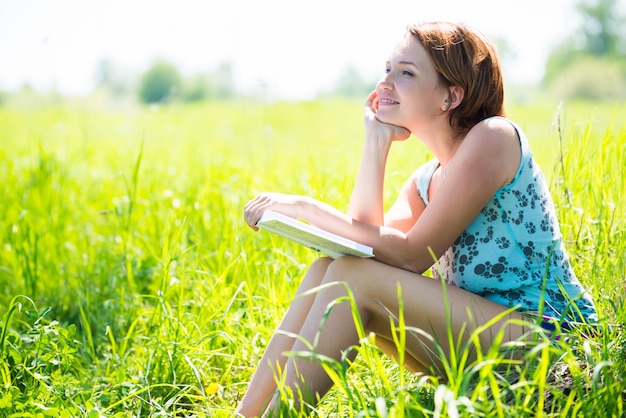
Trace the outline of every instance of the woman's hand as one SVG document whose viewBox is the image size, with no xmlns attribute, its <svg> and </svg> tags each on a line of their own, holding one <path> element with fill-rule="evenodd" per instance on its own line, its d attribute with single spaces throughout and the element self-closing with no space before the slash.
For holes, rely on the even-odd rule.
<svg viewBox="0 0 626 418">
<path fill-rule="evenodd" d="M 379 99 L 375 90 L 367 98 L 365 106 L 365 116 L 364 116 L 366 132 L 369 134 L 373 134 L 375 138 L 379 138 L 379 140 L 400 141 L 408 139 L 411 133 L 410 131 L 403 127 L 398 126 L 382 122 L 376 117 Z"/>
<path fill-rule="evenodd" d="M 256 224 L 265 211 L 270 210 L 280 213 L 298 220 L 303 204 L 307 202 L 307 197 L 302 196 L 267 192 L 262 193 L 251 200 L 244 206 L 244 217 L 245 221 L 253 230 L 258 231 Z"/>
</svg>

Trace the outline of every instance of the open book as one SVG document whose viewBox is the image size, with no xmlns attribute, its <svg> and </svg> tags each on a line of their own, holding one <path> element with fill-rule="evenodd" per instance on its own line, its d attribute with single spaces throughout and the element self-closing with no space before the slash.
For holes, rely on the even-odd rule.
<svg viewBox="0 0 626 418">
<path fill-rule="evenodd" d="M 255 226 L 291 240 L 333 258 L 337 258 L 344 255 L 351 255 L 364 258 L 373 257 L 373 249 L 370 247 L 326 231 L 309 224 L 294 219 L 276 212 L 265 211 Z"/>
</svg>

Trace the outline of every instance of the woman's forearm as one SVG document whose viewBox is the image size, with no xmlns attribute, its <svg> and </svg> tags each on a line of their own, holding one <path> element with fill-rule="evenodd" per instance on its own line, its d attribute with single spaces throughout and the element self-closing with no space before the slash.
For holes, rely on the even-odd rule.
<svg viewBox="0 0 626 418">
<path fill-rule="evenodd" d="M 386 163 L 391 143 L 388 141 L 378 141 L 366 139 L 361 162 L 350 201 L 348 212 L 349 216 L 359 221 L 373 225 L 382 225 L 384 220 L 383 192 L 384 188 L 384 179 Z"/>
<path fill-rule="evenodd" d="M 379 226 L 359 220 L 347 215 L 327 204 L 310 198 L 304 198 L 302 202 L 302 218 L 314 225 L 327 231 L 373 247 L 375 256 L 378 261 L 417 273 L 422 273 L 434 263 L 426 243 L 409 243 L 406 234 L 391 227 Z"/>
</svg>

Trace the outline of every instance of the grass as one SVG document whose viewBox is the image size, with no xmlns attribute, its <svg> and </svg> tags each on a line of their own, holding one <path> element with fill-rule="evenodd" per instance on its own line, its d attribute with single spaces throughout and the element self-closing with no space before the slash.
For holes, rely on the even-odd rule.
<svg viewBox="0 0 626 418">
<path fill-rule="evenodd" d="M 0 109 L 0 179 L 4 185 L 0 224 L 0 416 L 230 416 L 273 331 L 289 303 L 305 267 L 316 257 L 311 251 L 267 234 L 254 234 L 242 222 L 242 205 L 259 191 L 272 190 L 309 194 L 345 210 L 358 163 L 362 136 L 362 103 L 332 101 L 293 104 L 213 103 L 186 107 L 110 109 L 76 108 Z M 551 344 L 540 338 L 524 366 L 508 365 L 497 345 L 474 363 L 465 362 L 463 346 L 449 362 L 447 383 L 431 377 L 413 376 L 380 354 L 365 334 L 355 364 L 319 359 L 333 375 L 337 385 L 318 407 L 319 416 L 538 416 L 622 416 L 626 408 L 626 333 L 620 325 L 626 322 L 624 303 L 626 270 L 625 185 L 626 132 L 623 105 L 571 104 L 558 110 L 556 105 L 509 108 L 509 115 L 527 131 L 533 150 L 550 181 L 564 238 L 580 280 L 591 289 L 602 318 L 600 329 L 588 339 L 574 333 L 570 340 Z M 390 204 L 407 175 L 430 156 L 418 140 L 394 146 L 390 158 L 386 198 Z M 406 333 L 421 332 L 399 326 L 397 344 L 401 346 Z"/>
</svg>

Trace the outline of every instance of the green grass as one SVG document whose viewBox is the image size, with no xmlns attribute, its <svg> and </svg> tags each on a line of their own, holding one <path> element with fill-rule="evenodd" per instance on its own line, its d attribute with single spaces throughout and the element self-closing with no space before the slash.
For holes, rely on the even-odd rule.
<svg viewBox="0 0 626 418">
<path fill-rule="evenodd" d="M 273 331 L 291 299 L 305 267 L 317 257 L 311 251 L 268 234 L 252 232 L 242 221 L 242 205 L 258 192 L 269 190 L 309 194 L 345 210 L 360 156 L 362 134 L 362 102 L 329 101 L 293 104 L 220 103 L 153 109 L 85 109 L 69 107 L 0 110 L 0 180 L 3 186 L 0 222 L 0 416 L 230 416 Z M 626 243 L 625 188 L 626 146 L 625 105 L 566 104 L 559 112 L 556 104 L 526 108 L 511 106 L 508 114 L 527 131 L 534 152 L 551 184 L 564 238 L 579 278 L 594 294 L 603 320 L 600 330 L 588 339 L 575 335 L 567 342 L 546 345 L 541 338 L 523 366 L 508 366 L 498 345 L 474 363 L 465 362 L 462 346 L 450 364 L 446 385 L 433 377 L 414 377 L 380 354 L 366 335 L 355 365 L 319 359 L 334 375 L 337 385 L 319 407 L 320 416 L 535 416 L 540 409 L 548 416 L 622 416 L 626 409 L 626 331 L 614 324 L 625 324 Z M 412 140 L 391 149 L 386 200 L 390 203 L 407 176 L 430 156 L 420 141 Z M 419 331 L 398 328 L 398 345 L 402 344 L 403 333 Z"/>
</svg>

